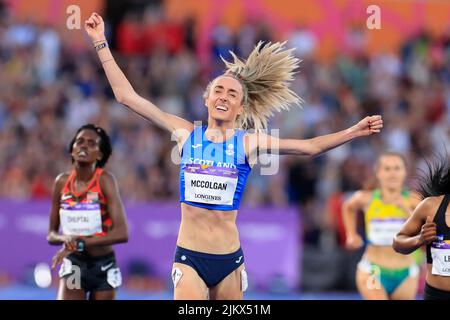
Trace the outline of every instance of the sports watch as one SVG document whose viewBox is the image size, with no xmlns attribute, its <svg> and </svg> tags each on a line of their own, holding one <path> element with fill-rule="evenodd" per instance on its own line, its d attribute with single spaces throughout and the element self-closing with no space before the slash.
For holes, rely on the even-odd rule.
<svg viewBox="0 0 450 320">
<path fill-rule="evenodd" d="M 85 246 L 85 241 L 83 239 L 80 239 L 76 240 L 76 251 L 79 252 L 84 252 L 85 248 L 86 244 Z"/>
</svg>

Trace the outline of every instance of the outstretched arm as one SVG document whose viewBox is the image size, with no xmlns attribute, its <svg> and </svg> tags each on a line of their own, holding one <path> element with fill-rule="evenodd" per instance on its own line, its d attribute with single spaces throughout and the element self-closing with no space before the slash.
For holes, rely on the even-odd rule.
<svg viewBox="0 0 450 320">
<path fill-rule="evenodd" d="M 178 132 L 190 132 L 193 128 L 193 124 L 177 116 L 164 112 L 152 103 L 138 95 L 115 61 L 109 48 L 107 46 L 97 49 L 97 52 L 107 77 L 115 96 L 116 100 L 141 116 L 173 134 L 177 134 L 181 139 L 184 134 L 178 134 Z M 85 23 L 85 29 L 92 41 L 94 46 L 102 46 L 106 41 L 104 33 L 104 22 L 100 15 L 94 12 Z"/>
<path fill-rule="evenodd" d="M 380 132 L 383 125 L 382 116 L 376 115 L 374 116 L 368 116 L 355 125 L 345 130 L 339 132 L 304 140 L 296 139 L 280 139 L 264 134 L 253 134 L 248 137 L 247 149 L 250 156 L 255 153 L 259 154 L 264 153 L 277 153 L 281 155 L 285 154 L 294 155 L 316 156 L 341 145 L 355 138 L 372 135 Z"/>
</svg>

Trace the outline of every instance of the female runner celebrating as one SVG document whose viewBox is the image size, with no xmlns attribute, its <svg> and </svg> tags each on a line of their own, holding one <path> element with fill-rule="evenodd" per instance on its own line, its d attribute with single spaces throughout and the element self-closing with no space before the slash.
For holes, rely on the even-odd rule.
<svg viewBox="0 0 450 320">
<path fill-rule="evenodd" d="M 94 12 L 85 23 L 85 29 L 93 42 L 109 82 L 118 101 L 138 114 L 171 133 L 181 155 L 180 178 L 180 199 L 182 216 L 172 272 L 175 299 L 242 299 L 247 285 L 247 276 L 244 266 L 244 255 L 240 245 L 236 219 L 239 206 L 253 159 L 260 154 L 269 153 L 303 155 L 317 155 L 356 138 L 380 132 L 382 121 L 380 116 L 367 117 L 352 127 L 340 132 L 307 140 L 281 139 L 262 133 L 273 112 L 288 108 L 290 104 L 300 103 L 300 98 L 288 88 L 299 60 L 293 57 L 290 50 L 284 50 L 282 43 L 264 45 L 260 42 L 245 62 L 234 56 L 234 62 L 226 62 L 227 71 L 209 83 L 205 91 L 204 99 L 208 112 L 207 125 L 198 125 L 162 111 L 152 103 L 137 94 L 113 58 L 104 35 L 104 21 Z M 244 131 L 254 129 L 252 133 Z"/>
</svg>

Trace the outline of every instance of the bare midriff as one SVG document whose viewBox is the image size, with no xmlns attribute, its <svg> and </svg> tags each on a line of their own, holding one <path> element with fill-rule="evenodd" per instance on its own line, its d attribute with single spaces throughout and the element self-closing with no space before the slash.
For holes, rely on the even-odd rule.
<svg viewBox="0 0 450 320">
<path fill-rule="evenodd" d="M 195 207 L 181 202 L 181 212 L 182 216 L 179 233 L 177 241 L 177 245 L 186 249 L 205 253 L 216 254 L 226 254 L 234 252 L 238 250 L 240 246 L 239 235 L 236 224 L 237 210 L 226 211 L 205 209 L 206 208 Z"/>
<path fill-rule="evenodd" d="M 406 268 L 410 266 L 414 263 L 414 257 L 410 255 L 403 255 L 395 252 L 391 246 L 380 246 L 368 245 L 365 252 L 365 255 L 369 261 L 382 267 L 393 269 L 399 269 Z"/>
</svg>

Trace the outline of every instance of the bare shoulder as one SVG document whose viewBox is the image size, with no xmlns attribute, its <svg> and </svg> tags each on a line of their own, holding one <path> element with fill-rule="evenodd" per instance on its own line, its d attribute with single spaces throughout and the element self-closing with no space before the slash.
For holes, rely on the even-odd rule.
<svg viewBox="0 0 450 320">
<path fill-rule="evenodd" d="M 100 176 L 100 184 L 103 186 L 115 185 L 117 183 L 116 180 L 115 176 L 109 171 L 104 169 Z"/>
<path fill-rule="evenodd" d="M 352 208 L 354 210 L 365 210 L 365 209 L 369 203 L 371 198 L 371 192 L 369 191 L 363 190 L 359 190 L 350 195 L 344 202 L 343 206 L 348 208 Z"/>
<path fill-rule="evenodd" d="M 60 195 L 70 175 L 70 172 L 62 172 L 64 173 L 60 173 L 55 179 L 53 185 L 53 190 L 52 192 L 53 196 L 53 201 L 57 201 L 56 200 Z"/>
<path fill-rule="evenodd" d="M 174 115 L 169 115 L 169 120 L 174 127 L 173 131 L 172 132 L 172 136 L 176 138 L 177 143 L 183 142 L 188 139 L 188 138 L 194 129 L 194 124 L 186 120 Z"/>
<path fill-rule="evenodd" d="M 422 196 L 418 193 L 414 191 L 411 191 L 409 197 L 411 204 L 411 205 L 413 208 L 417 207 L 418 204 L 423 200 Z"/>
<path fill-rule="evenodd" d="M 60 173 L 55 179 L 54 184 L 57 189 L 62 189 L 65 184 L 67 181 L 70 175 L 70 172 L 62 172 L 64 173 Z"/>
<path fill-rule="evenodd" d="M 364 206 L 368 204 L 371 201 L 372 197 L 372 191 L 366 190 L 358 190 L 353 194 L 352 198 L 359 203 Z"/>
<path fill-rule="evenodd" d="M 436 196 L 428 197 L 422 200 L 419 204 L 422 208 L 431 210 L 433 209 L 437 210 L 441 203 L 444 197 L 443 195 L 439 196 Z"/>
<path fill-rule="evenodd" d="M 441 203 L 444 196 L 434 196 L 432 197 L 428 197 L 422 200 L 418 205 L 415 211 L 415 214 L 425 220 L 427 216 L 434 217 Z"/>
</svg>

